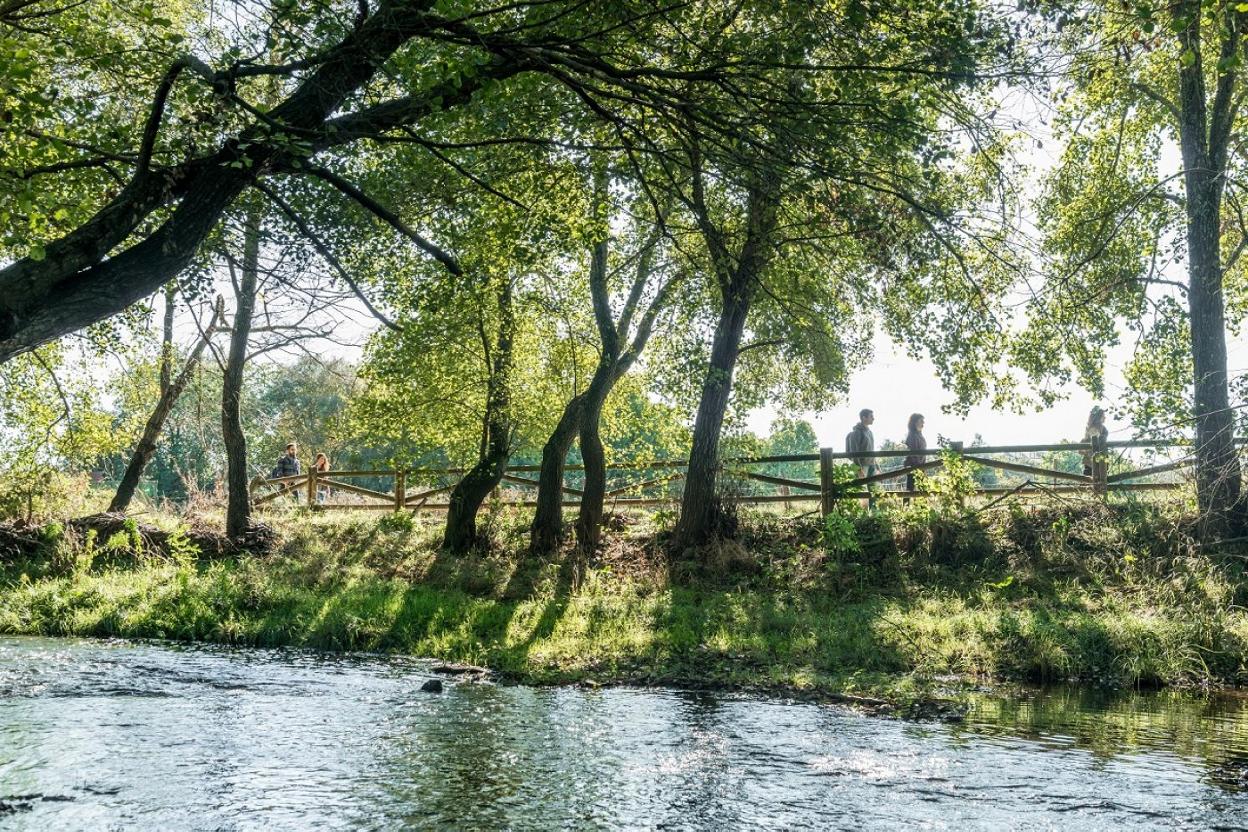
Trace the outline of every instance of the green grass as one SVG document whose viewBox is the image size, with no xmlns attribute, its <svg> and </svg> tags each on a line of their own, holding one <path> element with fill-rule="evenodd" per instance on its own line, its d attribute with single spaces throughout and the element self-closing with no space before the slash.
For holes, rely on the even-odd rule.
<svg viewBox="0 0 1248 832">
<path fill-rule="evenodd" d="M 737 686 L 830 693 L 905 694 L 948 674 L 1036 681 L 1073 679 L 1120 685 L 1231 684 L 1245 680 L 1248 634 L 1240 560 L 1234 553 L 1204 554 L 1186 535 L 1184 518 L 1159 506 L 1072 509 L 1005 512 L 969 520 L 913 510 L 850 519 L 851 530 L 827 537 L 815 522 L 746 518 L 741 540 L 702 552 L 697 559 L 670 561 L 645 526 L 615 540 L 601 556 L 583 563 L 566 552 L 542 562 L 523 556 L 523 518 L 496 518 L 493 549 L 458 559 L 435 550 L 436 527 L 355 516 L 303 518 L 283 525 L 284 543 L 275 554 L 212 562 L 125 553 L 119 540 L 107 551 L 62 538 L 40 557 L 0 565 L 0 633 L 178 639 L 267 646 L 290 645 L 335 650 L 390 651 L 484 665 L 521 682 L 579 682 Z"/>
</svg>

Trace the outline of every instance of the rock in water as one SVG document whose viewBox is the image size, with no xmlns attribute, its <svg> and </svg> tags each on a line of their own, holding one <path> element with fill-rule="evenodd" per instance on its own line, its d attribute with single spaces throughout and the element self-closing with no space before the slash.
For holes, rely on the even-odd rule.
<svg viewBox="0 0 1248 832">
<path fill-rule="evenodd" d="M 438 679 L 432 679 L 427 681 L 421 686 L 421 692 L 438 693 L 442 693 L 444 688 L 442 681 Z"/>
</svg>

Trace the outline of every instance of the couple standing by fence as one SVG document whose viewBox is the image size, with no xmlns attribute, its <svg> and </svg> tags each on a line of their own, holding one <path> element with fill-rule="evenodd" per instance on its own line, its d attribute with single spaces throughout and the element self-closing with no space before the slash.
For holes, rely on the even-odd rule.
<svg viewBox="0 0 1248 832">
<path fill-rule="evenodd" d="M 871 455 L 874 450 L 874 438 L 870 427 L 874 422 L 874 412 L 869 409 L 864 409 L 860 411 L 860 420 L 846 437 L 846 451 L 858 469 L 858 477 L 870 477 L 879 471 L 875 458 Z M 925 424 L 924 415 L 914 412 L 909 418 L 905 446 L 911 453 L 905 457 L 904 464 L 906 468 L 921 466 L 926 460 L 927 442 L 922 432 Z M 906 491 L 913 491 L 915 487 L 914 471 L 907 474 Z"/>
<path fill-rule="evenodd" d="M 280 457 L 270 476 L 273 479 L 292 476 L 297 476 L 302 473 L 298 455 L 297 443 L 291 442 L 286 445 L 284 454 Z M 313 463 L 313 469 L 318 476 L 328 473 L 330 467 L 327 457 L 324 453 L 317 453 Z M 329 498 L 330 490 L 328 486 L 317 486 L 316 503 L 323 503 Z"/>
</svg>

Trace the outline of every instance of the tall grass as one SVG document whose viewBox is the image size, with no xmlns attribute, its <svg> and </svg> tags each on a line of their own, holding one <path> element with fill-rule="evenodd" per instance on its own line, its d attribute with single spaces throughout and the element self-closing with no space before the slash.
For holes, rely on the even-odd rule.
<svg viewBox="0 0 1248 832">
<path fill-rule="evenodd" d="M 437 527 L 405 519 L 331 515 L 300 518 L 282 526 L 283 544 L 273 554 L 214 561 L 126 551 L 123 540 L 85 553 L 86 542 L 59 538 L 39 557 L 0 565 L 0 631 L 8 633 L 189 639 L 251 645 L 294 645 L 337 650 L 394 651 L 490 666 L 519 680 L 545 683 L 583 680 L 788 687 L 830 691 L 877 690 L 908 674 L 910 681 L 951 674 L 1036 680 L 1078 679 L 1120 685 L 1235 683 L 1244 680 L 1248 641 L 1242 561 L 1236 552 L 1207 553 L 1191 539 L 1185 517 L 1175 506 L 1135 504 L 1005 510 L 977 515 L 936 513 L 915 507 L 821 523 L 746 515 L 740 539 L 674 560 L 662 549 L 662 532 L 640 522 L 592 560 L 577 559 L 569 550 L 542 561 L 524 555 L 523 518 L 502 514 L 493 520 L 494 547 L 467 557 L 452 557 L 436 550 Z"/>
</svg>

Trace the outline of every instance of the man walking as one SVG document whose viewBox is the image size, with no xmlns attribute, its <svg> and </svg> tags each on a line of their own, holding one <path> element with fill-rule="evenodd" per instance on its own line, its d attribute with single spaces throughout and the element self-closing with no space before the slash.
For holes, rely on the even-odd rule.
<svg viewBox="0 0 1248 832">
<path fill-rule="evenodd" d="M 297 455 L 297 444 L 291 441 L 286 447 L 285 452 L 278 460 L 270 475 L 270 479 L 297 476 L 302 472 Z M 279 494 L 289 493 L 294 502 L 299 503 L 299 495 L 292 482 L 283 482 L 278 485 Z"/>
<path fill-rule="evenodd" d="M 874 457 L 870 455 L 874 450 L 874 438 L 870 426 L 874 421 L 873 410 L 863 408 L 860 412 L 860 420 L 846 437 L 846 452 L 850 455 L 850 459 L 858 467 L 858 478 L 873 476 L 877 470 Z M 868 507 L 873 503 L 873 498 L 868 497 Z M 866 487 L 870 492 L 870 485 Z"/>
<path fill-rule="evenodd" d="M 873 410 L 863 408 L 860 412 L 860 420 L 846 437 L 846 451 L 850 456 L 851 460 L 858 468 L 858 477 L 870 476 L 874 474 L 877 468 L 874 458 L 870 455 L 874 450 L 874 438 L 870 426 L 874 421 Z"/>
</svg>

